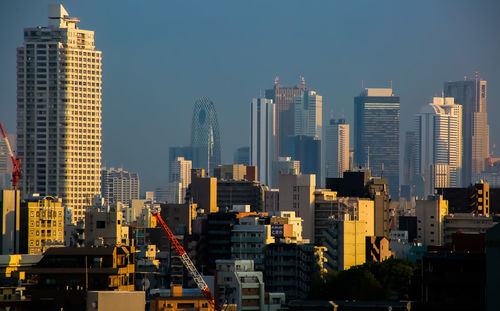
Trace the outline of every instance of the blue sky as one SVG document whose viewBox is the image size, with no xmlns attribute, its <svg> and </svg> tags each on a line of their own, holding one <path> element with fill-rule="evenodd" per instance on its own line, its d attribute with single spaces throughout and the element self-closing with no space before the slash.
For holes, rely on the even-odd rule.
<svg viewBox="0 0 500 311">
<path fill-rule="evenodd" d="M 205 1 L 90 1 L 62 1 L 70 15 L 81 18 L 80 28 L 94 30 L 96 34 L 96 48 L 103 51 L 103 164 L 140 172 L 143 191 L 167 179 L 168 146 L 188 145 L 193 104 L 196 98 L 206 95 L 213 100 L 217 110 L 221 132 L 223 162 L 230 162 L 235 149 L 248 144 L 250 100 L 266 88 L 271 88 L 276 74 L 285 86 L 296 84 L 300 75 L 304 76 L 308 85 L 324 97 L 324 114 L 327 118 L 332 110 L 336 117 L 343 115 L 352 123 L 354 97 L 360 92 L 362 79 L 366 87 L 387 87 L 392 79 L 395 93 L 401 97 L 401 132 L 411 128 L 413 115 L 435 95 L 440 95 L 444 81 L 460 80 L 477 69 L 488 82 L 488 108 L 492 143 L 500 144 L 500 17 L 500 1 L 447 0 L 437 1 L 377 1 L 373 0 L 329 1 Z M 15 130 L 15 48 L 23 43 L 23 28 L 47 24 L 47 4 L 54 1 L 1 1 L 0 9 L 0 118 L 10 132 Z"/>
</svg>

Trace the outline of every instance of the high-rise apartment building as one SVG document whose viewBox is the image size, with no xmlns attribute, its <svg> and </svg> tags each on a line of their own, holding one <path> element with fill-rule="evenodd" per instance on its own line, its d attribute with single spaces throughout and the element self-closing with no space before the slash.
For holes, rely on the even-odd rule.
<svg viewBox="0 0 500 311">
<path fill-rule="evenodd" d="M 191 182 L 191 177 L 192 161 L 186 160 L 182 157 L 177 157 L 174 161 L 170 163 L 169 172 L 169 182 L 174 184 L 181 183 L 181 194 L 180 198 L 172 198 L 167 202 L 180 204 L 184 202 L 184 198 L 186 194 L 186 191 Z"/>
<path fill-rule="evenodd" d="M 477 71 L 473 80 L 466 77 L 464 81 L 448 82 L 444 82 L 444 96 L 449 97 L 454 97 L 456 104 L 462 106 L 463 120 L 462 124 L 463 140 L 463 170 L 462 181 L 464 186 L 476 181 L 472 180 L 473 176 L 482 172 L 485 168 L 485 160 L 489 155 L 489 128 L 487 114 L 487 81 L 481 79 Z"/>
<path fill-rule="evenodd" d="M 417 151 L 418 146 L 416 132 L 414 131 L 406 131 L 405 134 L 404 152 L 403 169 L 403 184 L 408 185 L 413 182 L 414 176 L 416 171 Z"/>
<path fill-rule="evenodd" d="M 26 194 L 35 193 L 58 196 L 64 200 L 62 204 L 73 211 L 72 219 L 73 223 L 84 217 L 84 208 L 101 189 L 101 82 L 101 52 L 95 49 L 93 31 L 80 29 L 76 26 L 80 19 L 70 17 L 62 5 L 49 5 L 48 27 L 25 28 L 24 33 L 24 45 L 17 49 L 17 144 L 18 156 L 23 159 L 22 192 Z"/>
<path fill-rule="evenodd" d="M 322 96 L 318 95 L 315 91 L 303 91 L 300 95 L 295 97 L 294 135 L 303 135 L 316 137 L 321 140 L 322 138 Z"/>
<path fill-rule="evenodd" d="M 388 178 L 389 182 L 389 191 L 391 196 L 396 199 L 399 195 L 399 138 L 400 116 L 400 98 L 394 95 L 392 88 L 365 88 L 360 95 L 354 98 L 355 130 L 355 158 L 354 160 L 356 165 L 365 167 L 370 169 L 373 176 L 378 176 Z"/>
<path fill-rule="evenodd" d="M 111 168 L 109 169 L 103 168 L 101 174 L 102 197 L 105 199 L 107 204 L 114 206 L 118 203 L 121 203 L 127 205 L 134 199 L 139 199 L 140 193 L 140 184 L 139 175 L 136 173 L 131 173 L 120 168 L 118 169 Z"/>
<path fill-rule="evenodd" d="M 326 177 L 343 177 L 343 172 L 349 170 L 349 124 L 347 124 L 345 119 L 341 119 L 337 120 L 331 119 L 329 123 L 326 127 L 325 136 L 325 151 Z"/>
<path fill-rule="evenodd" d="M 258 177 L 260 182 L 266 185 L 271 185 L 272 170 L 272 166 L 275 155 L 276 120 L 276 107 L 272 100 L 261 98 L 253 98 L 251 106 L 251 118 L 250 141 L 250 162 L 252 166 L 257 166 L 258 172 Z"/>
<path fill-rule="evenodd" d="M 294 135 L 295 129 L 295 98 L 303 93 L 306 89 L 305 79 L 302 76 L 299 84 L 294 87 L 287 88 L 278 83 L 280 78 L 276 77 L 274 83 L 274 88 L 265 90 L 265 96 L 267 99 L 271 99 L 276 106 L 276 130 L 275 159 L 279 156 L 286 156 L 287 137 Z"/>
<path fill-rule="evenodd" d="M 425 106 L 421 109 L 420 113 L 416 115 L 416 127 L 417 143 L 416 174 L 423 176 L 425 193 L 426 196 L 434 194 L 433 187 L 428 186 L 433 184 L 439 187 L 445 187 L 442 181 L 447 179 L 436 178 L 449 170 L 449 184 L 453 187 L 461 187 L 462 155 L 462 106 L 454 104 L 454 99 L 450 98 L 434 97 L 433 102 Z M 447 164 L 448 168 L 442 166 Z"/>
<path fill-rule="evenodd" d="M 221 148 L 219 128 L 214 103 L 208 98 L 204 97 L 196 101 L 193 113 L 191 136 L 191 144 L 193 155 L 193 167 L 198 168 L 202 168 L 206 170 L 207 174 L 211 175 L 214 168 L 221 163 Z"/>
</svg>

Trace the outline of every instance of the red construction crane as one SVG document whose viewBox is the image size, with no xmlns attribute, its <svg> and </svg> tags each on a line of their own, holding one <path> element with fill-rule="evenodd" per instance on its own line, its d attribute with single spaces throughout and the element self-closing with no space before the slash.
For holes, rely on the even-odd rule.
<svg viewBox="0 0 500 311">
<path fill-rule="evenodd" d="M 172 232 L 163 220 L 158 212 L 155 211 L 151 213 L 156 219 L 174 247 L 176 251 L 180 257 L 184 265 L 191 275 L 204 296 L 216 311 L 221 311 L 221 309 L 211 293 L 209 288 L 184 249 L 178 241 Z"/>
<path fill-rule="evenodd" d="M 12 185 L 13 189 L 17 189 L 17 187 L 19 180 L 22 175 L 21 170 L 21 158 L 16 158 L 13 153 L 9 142 L 7 136 L 6 132 L 3 126 L 2 122 L 0 122 L 0 129 L 2 133 L 2 135 L 6 143 L 7 149 L 13 165 L 12 178 Z"/>
</svg>

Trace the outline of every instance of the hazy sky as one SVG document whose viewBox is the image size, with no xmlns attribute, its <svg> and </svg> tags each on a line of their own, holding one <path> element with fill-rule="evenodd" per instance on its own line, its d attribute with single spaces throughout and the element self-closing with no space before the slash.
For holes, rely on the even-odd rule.
<svg viewBox="0 0 500 311">
<path fill-rule="evenodd" d="M 168 147 L 189 144 L 192 109 L 196 98 L 207 95 L 215 102 L 221 133 L 223 163 L 231 163 L 234 149 L 248 144 L 250 100 L 266 88 L 271 88 L 276 74 L 284 86 L 296 85 L 300 75 L 305 77 L 307 85 L 323 96 L 325 118 L 333 111 L 336 117 L 343 115 L 352 123 L 353 115 L 353 97 L 360 93 L 362 79 L 367 87 L 387 87 L 392 79 L 395 93 L 401 97 L 401 132 L 411 128 L 413 115 L 435 95 L 440 95 L 444 81 L 459 80 L 477 70 L 488 83 L 488 108 L 492 143 L 500 144 L 500 1 L 457 0 L 439 1 L 366 0 L 332 1 L 206 1 L 171 0 L 151 1 L 62 1 L 70 15 L 81 18 L 80 28 L 95 31 L 96 47 L 103 52 L 103 164 L 140 172 L 142 190 L 153 189 L 156 184 L 167 180 Z M 15 100 L 16 94 L 15 49 L 23 43 L 23 27 L 47 26 L 47 4 L 55 1 L 17 1 L 0 2 L 0 118 L 10 133 L 15 130 Z"/>
</svg>

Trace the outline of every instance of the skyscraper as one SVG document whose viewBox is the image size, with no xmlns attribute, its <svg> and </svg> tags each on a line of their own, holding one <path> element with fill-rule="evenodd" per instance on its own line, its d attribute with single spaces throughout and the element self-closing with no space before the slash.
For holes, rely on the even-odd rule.
<svg viewBox="0 0 500 311">
<path fill-rule="evenodd" d="M 303 135 L 316 137 L 321 140 L 322 138 L 322 96 L 318 95 L 315 91 L 303 91 L 301 94 L 295 97 L 294 135 Z"/>
<path fill-rule="evenodd" d="M 418 146 L 417 141 L 417 137 L 415 131 L 406 131 L 405 136 L 404 157 L 403 180 L 403 184 L 408 185 L 413 182 L 414 175 L 416 171 L 416 167 L 417 149 Z"/>
<path fill-rule="evenodd" d="M 101 52 L 95 49 L 93 31 L 78 29 L 79 18 L 70 17 L 62 5 L 49 5 L 48 27 L 25 28 L 24 33 L 24 45 L 17 49 L 17 142 L 18 156 L 23 159 L 24 174 L 21 181 L 23 193 L 27 195 L 35 192 L 44 195 L 53 195 L 62 197 L 63 205 L 73 210 L 72 222 L 84 218 L 84 206 L 90 203 L 92 198 L 101 191 L 101 76 Z"/>
<path fill-rule="evenodd" d="M 286 156 L 287 137 L 294 135 L 295 117 L 294 118 L 295 111 L 294 107 L 295 97 L 301 95 L 306 89 L 305 79 L 302 76 L 300 82 L 297 86 L 289 88 L 283 87 L 279 82 L 279 78 L 276 76 L 274 83 L 274 88 L 265 90 L 265 96 L 267 99 L 271 99 L 276 106 L 276 128 L 275 161 L 278 156 Z"/>
<path fill-rule="evenodd" d="M 246 166 L 249 166 L 250 164 L 250 148 L 248 147 L 240 147 L 234 152 L 233 159 L 233 163 L 236 164 L 242 164 Z"/>
<path fill-rule="evenodd" d="M 251 113 L 250 146 L 251 150 L 250 155 L 250 162 L 252 166 L 257 166 L 258 172 L 258 178 L 260 182 L 266 185 L 271 185 L 272 171 L 272 166 L 275 152 L 276 118 L 276 107 L 272 100 L 261 98 L 253 98 L 251 106 Z"/>
<path fill-rule="evenodd" d="M 180 192 L 181 194 L 174 197 L 170 197 L 168 200 L 169 203 L 173 203 L 180 204 L 184 202 L 186 191 L 188 187 L 191 182 L 191 177 L 192 161 L 186 160 L 182 157 L 178 157 L 170 164 L 169 171 L 169 182 L 175 184 L 172 186 L 175 190 L 179 183 L 181 188 Z"/>
<path fill-rule="evenodd" d="M 489 155 L 489 126 L 487 120 L 487 81 L 481 79 L 477 71 L 473 80 L 466 77 L 464 81 L 448 82 L 444 82 L 444 96 L 449 97 L 454 97 L 455 104 L 463 106 L 463 113 L 462 122 L 463 131 L 463 171 L 462 180 L 465 185 L 474 182 L 473 176 L 482 172 L 485 168 L 485 160 Z"/>
<path fill-rule="evenodd" d="M 109 205 L 114 206 L 118 203 L 128 205 L 132 200 L 139 199 L 140 193 L 140 184 L 139 175 L 136 173 L 131 173 L 120 168 L 118 169 L 111 168 L 109 169 L 103 168 L 101 174 L 101 190 L 102 196 Z"/>
<path fill-rule="evenodd" d="M 416 117 L 416 122 L 417 144 L 418 148 L 416 166 L 417 174 L 423 176 L 427 196 L 434 194 L 432 185 L 440 186 L 443 185 L 431 177 L 437 177 L 445 172 L 449 172 L 449 182 L 452 187 L 461 187 L 462 153 L 462 106 L 454 104 L 454 99 L 450 98 L 434 97 L 433 102 L 423 107 L 420 112 Z M 447 164 L 448 168 L 442 167 Z"/>
<path fill-rule="evenodd" d="M 355 164 L 369 168 L 372 172 L 372 176 L 386 177 L 389 181 L 389 191 L 392 198 L 397 199 L 399 195 L 399 135 L 400 113 L 400 98 L 394 95 L 391 88 L 366 88 L 360 95 L 354 98 L 355 130 Z"/>
<path fill-rule="evenodd" d="M 298 136 L 290 136 L 288 139 L 288 146 L 287 156 L 291 157 L 292 159 L 300 162 L 300 169 L 301 173 L 306 174 L 314 174 L 316 178 L 316 183 L 319 187 L 323 184 L 321 174 L 321 140 L 314 136 L 296 135 Z"/>
<path fill-rule="evenodd" d="M 343 172 L 349 170 L 349 124 L 347 124 L 345 119 L 341 119 L 337 120 L 331 119 L 329 123 L 326 127 L 325 136 L 325 142 L 326 150 L 325 154 L 326 160 L 326 177 L 343 177 Z"/>
<path fill-rule="evenodd" d="M 193 167 L 205 169 L 208 174 L 212 174 L 215 167 L 221 163 L 221 149 L 219 128 L 215 108 L 213 103 L 208 97 L 203 97 L 196 101 L 195 104 L 193 113 L 191 135 L 191 146 L 193 149 Z"/>
</svg>

